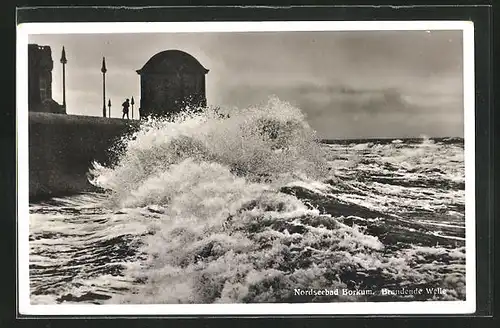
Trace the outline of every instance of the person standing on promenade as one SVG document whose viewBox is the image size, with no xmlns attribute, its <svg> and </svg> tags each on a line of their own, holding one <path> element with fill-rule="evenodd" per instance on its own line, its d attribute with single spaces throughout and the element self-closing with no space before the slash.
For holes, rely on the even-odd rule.
<svg viewBox="0 0 500 328">
<path fill-rule="evenodd" d="M 129 119 L 129 110 L 130 104 L 129 99 L 125 99 L 127 100 L 122 104 L 123 108 L 123 112 L 122 119 L 125 118 L 126 115 L 127 119 Z"/>
</svg>

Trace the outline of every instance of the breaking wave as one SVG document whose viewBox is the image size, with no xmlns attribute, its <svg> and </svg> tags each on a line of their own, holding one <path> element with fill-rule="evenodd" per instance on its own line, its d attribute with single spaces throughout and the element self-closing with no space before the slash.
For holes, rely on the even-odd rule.
<svg viewBox="0 0 500 328">
<path fill-rule="evenodd" d="M 202 112 L 185 112 L 170 120 L 150 120 L 142 124 L 140 130 L 121 141 L 125 146 L 117 163 L 110 169 L 95 163 L 91 171 L 93 184 L 111 191 L 118 203 L 123 206 L 133 206 L 169 203 L 174 195 L 192 190 L 197 185 L 201 190 L 245 188 L 244 184 L 251 181 L 282 184 L 297 178 L 321 179 L 325 177 L 327 167 L 323 151 L 316 141 L 315 132 L 308 125 L 299 109 L 273 97 L 265 106 L 231 110 L 229 117 L 216 109 L 207 109 Z M 210 194 L 199 194 L 201 198 L 210 197 Z"/>
<path fill-rule="evenodd" d="M 421 219 L 412 221 L 398 216 L 390 199 L 402 198 L 399 209 L 416 202 L 439 217 L 446 194 L 437 192 L 433 201 L 417 189 L 385 195 L 378 188 L 384 172 L 388 172 L 385 183 L 401 183 L 397 174 L 406 179 L 427 176 L 422 169 L 431 160 L 422 155 L 436 152 L 435 145 L 427 139 L 416 148 L 407 149 L 402 141 L 386 145 L 362 144 L 352 146 L 351 150 L 373 154 L 381 152 L 386 155 L 383 164 L 355 159 L 344 171 L 331 165 L 340 158 L 336 146 L 319 144 L 314 130 L 309 126 L 300 110 L 273 97 L 265 105 L 226 112 L 216 109 L 184 113 L 170 120 L 147 120 L 134 134 L 123 139 L 116 162 L 108 168 L 95 162 L 90 171 L 93 184 L 106 190 L 106 197 L 99 197 L 99 206 L 105 207 L 97 220 L 88 221 L 86 232 L 95 228 L 112 233 L 113 239 L 127 244 L 128 250 L 119 252 L 105 240 L 105 231 L 96 240 L 110 249 L 108 261 L 115 263 L 135 262 L 113 270 L 105 269 L 107 285 L 114 279 L 108 273 L 126 278 L 126 292 L 110 292 L 108 303 L 199 303 L 345 301 L 354 300 L 388 300 L 376 293 L 368 295 L 308 296 L 294 294 L 294 290 L 317 288 L 378 291 L 382 288 L 442 287 L 450 290 L 445 294 L 410 296 L 395 296 L 390 300 L 455 300 L 465 298 L 465 251 L 462 226 L 458 220 L 432 222 L 431 227 Z M 379 181 L 372 182 L 358 175 L 364 169 L 377 171 Z M 443 181 L 451 179 L 441 170 L 431 177 Z M 436 234 L 436 223 L 447 235 Z M 456 214 L 462 210 L 444 206 Z M 123 235 L 115 235 L 122 228 Z"/>
</svg>

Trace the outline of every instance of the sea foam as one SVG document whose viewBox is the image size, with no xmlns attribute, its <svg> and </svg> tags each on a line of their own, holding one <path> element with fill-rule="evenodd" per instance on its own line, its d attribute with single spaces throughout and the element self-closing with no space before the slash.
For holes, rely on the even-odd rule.
<svg viewBox="0 0 500 328">
<path fill-rule="evenodd" d="M 105 167 L 97 163 L 93 163 L 91 182 L 95 185 L 111 191 L 116 201 L 123 206 L 145 204 L 152 202 L 168 202 L 171 194 L 177 194 L 180 190 L 174 189 L 212 181 L 234 179 L 235 184 L 242 183 L 236 177 L 243 177 L 248 181 L 253 181 L 280 184 L 299 178 L 319 179 L 325 177 L 327 167 L 323 151 L 316 141 L 315 131 L 309 126 L 300 110 L 275 98 L 271 98 L 266 105 L 232 110 L 228 115 L 222 114 L 218 110 L 210 109 L 194 113 L 189 112 L 183 113 L 171 120 L 149 120 L 144 122 L 138 132 L 122 140 L 123 146 L 118 161 L 112 167 Z"/>
<path fill-rule="evenodd" d="M 335 205 L 347 213 L 353 208 L 369 215 L 383 215 L 388 206 L 373 206 L 378 213 L 356 204 L 355 196 L 366 202 L 381 199 L 380 203 L 388 203 L 390 194 L 376 197 L 376 193 L 361 178 L 349 183 L 340 181 L 337 187 L 330 173 L 324 147 L 317 142 L 317 136 L 299 109 L 276 98 L 272 98 L 265 105 L 228 111 L 212 109 L 183 113 L 168 120 L 149 119 L 143 122 L 137 132 L 124 138 L 116 153 L 117 161 L 108 167 L 95 162 L 90 170 L 91 182 L 107 191 L 109 202 L 104 206 L 124 212 L 127 219 L 148 225 L 135 238 L 139 238 L 140 264 L 127 267 L 125 275 L 128 281 L 135 281 L 130 292 L 113 296 L 108 303 L 197 303 L 346 301 L 364 299 L 347 295 L 336 297 L 299 298 L 292 293 L 296 289 L 327 288 L 374 289 L 391 284 L 427 284 L 438 287 L 449 280 L 445 269 L 456 261 L 458 278 L 450 282 L 463 279 L 462 258 L 455 255 L 441 264 L 433 264 L 436 270 L 420 267 L 432 254 L 424 250 L 409 252 L 407 248 L 387 249 L 377 236 L 366 232 L 366 227 L 343 224 L 354 217 L 324 213 L 327 206 L 335 213 Z M 412 149 L 403 144 L 363 145 L 363 149 L 384 159 L 384 163 L 364 163 L 368 156 L 356 161 L 344 177 L 365 168 L 390 173 L 396 168 L 405 174 L 428 164 L 425 155 L 435 152 L 437 146 L 425 140 L 422 145 Z M 284 188 L 306 191 L 314 197 L 308 202 L 289 192 L 284 192 Z M 464 298 L 463 287 L 452 298 Z M 446 249 L 447 255 L 457 251 Z"/>
</svg>

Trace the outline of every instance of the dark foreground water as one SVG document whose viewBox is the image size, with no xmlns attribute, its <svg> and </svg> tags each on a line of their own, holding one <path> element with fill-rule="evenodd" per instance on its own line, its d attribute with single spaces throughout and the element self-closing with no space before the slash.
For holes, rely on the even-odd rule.
<svg viewBox="0 0 500 328">
<path fill-rule="evenodd" d="M 30 260 L 31 302 L 37 304 L 50 304 L 68 302 L 109 303 L 179 303 L 294 302 L 424 300 L 465 300 L 465 279 L 464 164 L 463 141 L 459 139 L 409 140 L 370 140 L 334 142 L 320 146 L 329 169 L 324 179 L 294 178 L 277 183 L 254 181 L 244 174 L 210 162 L 197 162 L 186 158 L 155 176 L 148 172 L 147 181 L 113 194 L 86 194 L 30 205 Z M 338 295 L 314 295 L 313 290 L 338 291 Z M 130 173 L 130 184 L 139 181 Z M 420 293 L 407 292 L 420 289 Z"/>
</svg>

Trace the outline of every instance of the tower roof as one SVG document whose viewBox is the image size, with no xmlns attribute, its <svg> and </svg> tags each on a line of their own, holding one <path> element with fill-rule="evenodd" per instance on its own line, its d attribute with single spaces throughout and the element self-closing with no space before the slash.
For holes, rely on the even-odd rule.
<svg viewBox="0 0 500 328">
<path fill-rule="evenodd" d="M 138 74 L 161 73 L 184 72 L 203 74 L 207 74 L 209 70 L 202 66 L 198 60 L 188 53 L 178 50 L 167 50 L 158 53 L 151 57 L 142 68 L 136 71 Z"/>
</svg>

